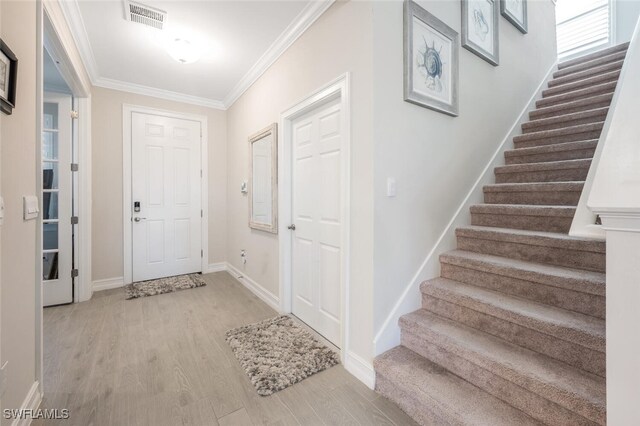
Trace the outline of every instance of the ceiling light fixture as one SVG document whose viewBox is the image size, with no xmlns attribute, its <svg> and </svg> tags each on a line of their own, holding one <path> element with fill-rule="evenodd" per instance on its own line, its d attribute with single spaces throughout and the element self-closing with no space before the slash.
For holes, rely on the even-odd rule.
<svg viewBox="0 0 640 426">
<path fill-rule="evenodd" d="M 201 57 L 201 52 L 199 48 L 188 40 L 180 38 L 176 38 L 169 42 L 167 47 L 167 51 L 172 58 L 178 62 L 182 64 L 187 64 L 195 62 Z"/>
</svg>

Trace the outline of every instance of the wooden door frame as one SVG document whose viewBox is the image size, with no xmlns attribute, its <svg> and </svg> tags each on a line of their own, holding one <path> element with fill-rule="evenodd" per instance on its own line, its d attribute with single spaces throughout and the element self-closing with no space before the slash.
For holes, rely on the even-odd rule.
<svg viewBox="0 0 640 426">
<path fill-rule="evenodd" d="M 138 113 L 199 122 L 201 127 L 200 156 L 200 163 L 202 172 L 201 185 L 201 207 L 202 211 L 201 224 L 201 247 L 202 251 L 201 264 L 201 272 L 206 272 L 208 268 L 208 148 L 208 140 L 207 117 L 203 115 L 191 114 L 165 110 L 129 104 L 123 104 L 123 267 L 123 285 L 132 283 L 133 263 L 132 254 L 132 245 L 133 241 L 131 208 L 132 184 L 132 113 Z"/>
<path fill-rule="evenodd" d="M 343 134 L 341 166 L 341 191 L 340 195 L 341 205 L 341 281 L 340 285 L 341 313 L 340 335 L 341 357 L 344 364 L 346 354 L 349 350 L 349 294 L 350 260 L 350 150 L 351 142 L 350 119 L 350 73 L 345 73 L 309 95 L 281 114 L 278 148 L 278 162 L 280 166 L 278 171 L 279 229 L 279 288 L 280 310 L 284 313 L 292 313 L 292 232 L 286 228 L 292 223 L 293 194 L 292 183 L 293 172 L 292 167 L 292 124 L 296 118 L 339 98 L 343 125 Z"/>
</svg>

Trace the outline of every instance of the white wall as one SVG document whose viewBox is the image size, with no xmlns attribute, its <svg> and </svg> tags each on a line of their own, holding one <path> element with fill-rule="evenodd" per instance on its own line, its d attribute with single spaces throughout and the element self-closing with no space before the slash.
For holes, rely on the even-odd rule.
<svg viewBox="0 0 640 426">
<path fill-rule="evenodd" d="M 279 293 L 279 275 L 278 236 L 248 228 L 248 200 L 240 191 L 241 182 L 248 178 L 248 136 L 272 123 L 279 121 L 280 114 L 317 89 L 348 71 L 351 72 L 351 122 L 352 136 L 351 159 L 351 280 L 352 314 L 351 349 L 366 359 L 371 360 L 372 329 L 371 325 L 373 229 L 372 176 L 373 155 L 371 141 L 372 75 L 371 2 L 344 2 L 340 1 L 331 6 L 256 82 L 228 111 L 228 230 L 227 261 L 276 297 Z M 247 264 L 243 266 L 240 260 L 240 249 L 247 250 Z"/>
<path fill-rule="evenodd" d="M 16 107 L 10 116 L 0 114 L 1 132 L 1 192 L 5 201 L 5 215 L 0 245 L 2 249 L 1 268 L 2 297 L 0 311 L 2 327 L 0 331 L 1 345 L 0 361 L 8 361 L 6 393 L 2 397 L 2 408 L 20 408 L 30 389 L 36 380 L 35 344 L 36 340 L 36 313 L 35 296 L 36 286 L 35 266 L 39 256 L 36 240 L 36 220 L 22 221 L 22 195 L 36 195 L 36 141 L 38 137 L 36 125 L 36 2 L 2 1 L 0 5 L 1 15 L 1 37 L 18 57 L 19 67 Z M 0 422 L 3 426 L 11 422 L 2 418 Z"/>
<path fill-rule="evenodd" d="M 209 263 L 224 262 L 226 254 L 226 111 L 191 105 L 108 89 L 93 87 L 92 92 L 92 196 L 93 200 L 92 221 L 92 267 L 93 281 L 122 278 L 123 274 L 123 229 L 122 218 L 123 214 L 122 175 L 123 171 L 122 156 L 122 104 L 130 104 L 178 112 L 204 115 L 208 117 L 209 191 Z"/>
<path fill-rule="evenodd" d="M 615 0 L 615 43 L 618 44 L 630 41 L 637 22 L 640 15 L 640 0 Z"/>
<path fill-rule="evenodd" d="M 402 1 L 374 2 L 374 58 L 374 185 L 375 214 L 374 225 L 374 328 L 378 331 L 414 275 L 421 272 L 419 268 L 459 206 L 555 60 L 556 53 L 554 4 L 549 0 L 529 1 L 529 33 L 524 35 L 500 16 L 500 65 L 496 68 L 465 49 L 460 47 L 459 117 L 451 117 L 403 101 L 403 14 Z M 418 1 L 420 5 L 460 33 L 461 23 L 460 1 Z M 386 198 L 386 177 L 394 177 L 397 182 L 397 197 Z M 420 303 L 418 291 L 412 293 L 416 298 L 414 308 Z M 421 276 L 418 281 L 439 275 L 435 274 Z"/>
</svg>

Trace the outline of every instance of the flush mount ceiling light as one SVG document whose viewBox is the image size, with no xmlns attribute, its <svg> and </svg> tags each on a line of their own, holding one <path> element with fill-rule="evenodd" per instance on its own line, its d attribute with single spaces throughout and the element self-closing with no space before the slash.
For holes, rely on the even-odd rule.
<svg viewBox="0 0 640 426">
<path fill-rule="evenodd" d="M 172 58 L 178 62 L 183 64 L 187 64 L 192 63 L 198 60 L 201 56 L 201 52 L 199 48 L 188 40 L 181 38 L 175 38 L 168 43 L 167 47 L 167 51 Z"/>
</svg>

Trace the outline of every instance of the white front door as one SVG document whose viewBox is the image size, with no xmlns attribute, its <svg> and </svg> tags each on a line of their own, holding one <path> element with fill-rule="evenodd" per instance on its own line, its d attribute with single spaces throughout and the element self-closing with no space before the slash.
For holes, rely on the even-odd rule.
<svg viewBox="0 0 640 426">
<path fill-rule="evenodd" d="M 132 112 L 132 198 L 130 207 L 132 220 L 132 276 L 134 282 L 201 271 L 201 130 L 199 122 L 156 115 Z"/>
<path fill-rule="evenodd" d="M 337 100 L 321 107 L 292 122 L 293 196 L 293 222 L 296 228 L 293 232 L 292 271 L 292 313 L 338 347 L 340 340 L 341 308 L 341 227 L 341 163 L 343 136 L 343 126 L 339 101 Z"/>
<path fill-rule="evenodd" d="M 70 95 L 46 93 L 44 98 L 43 109 L 42 158 L 42 177 L 43 181 L 42 208 L 42 265 L 43 307 L 73 302 L 72 261 L 72 174 L 71 170 L 72 154 L 72 99 Z"/>
</svg>

